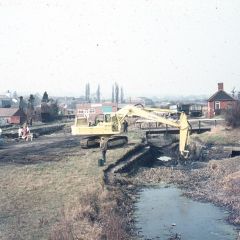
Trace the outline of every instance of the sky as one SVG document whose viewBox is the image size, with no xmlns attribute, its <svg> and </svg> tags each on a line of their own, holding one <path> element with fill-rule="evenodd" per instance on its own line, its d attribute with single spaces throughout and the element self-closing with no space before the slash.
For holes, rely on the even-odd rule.
<svg viewBox="0 0 240 240">
<path fill-rule="evenodd" d="M 95 92 L 99 83 L 103 97 L 111 96 L 112 85 L 116 82 L 123 88 L 125 96 L 136 96 L 159 97 L 169 95 L 180 96 L 205 94 L 210 95 L 216 91 L 218 82 L 224 82 L 225 90 L 229 93 L 234 87 L 240 92 L 240 0 L 203 0 L 199 1 L 187 0 L 0 0 L 0 93 L 9 90 L 15 90 L 19 93 L 42 93 L 46 90 L 50 95 L 59 96 L 77 96 L 84 95 L 86 83 L 90 83 L 91 92 Z"/>
</svg>

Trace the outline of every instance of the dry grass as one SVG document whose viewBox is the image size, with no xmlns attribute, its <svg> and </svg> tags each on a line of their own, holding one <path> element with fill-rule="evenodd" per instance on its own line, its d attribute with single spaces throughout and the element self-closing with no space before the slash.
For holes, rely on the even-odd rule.
<svg viewBox="0 0 240 240">
<path fill-rule="evenodd" d="M 199 134 L 193 134 L 190 139 L 194 141 L 196 139 L 206 144 L 214 144 L 218 145 L 227 144 L 240 144 L 240 129 L 227 129 L 223 126 L 218 126 L 212 128 L 211 132 L 206 132 L 202 134 L 198 135 Z"/>
<path fill-rule="evenodd" d="M 127 218 L 122 216 L 123 212 L 125 212 L 125 209 L 121 210 L 119 206 L 119 202 L 123 202 L 126 200 L 124 195 L 121 194 L 120 191 L 115 191 L 101 190 L 94 187 L 92 189 L 84 192 L 77 203 L 69 209 L 62 213 L 62 217 L 60 222 L 54 225 L 49 240 L 56 240 L 63 239 L 61 240 L 84 239 L 101 240 L 105 239 L 110 240 L 118 240 L 129 239 L 129 236 L 126 232 L 126 228 Z"/>
<path fill-rule="evenodd" d="M 87 236 L 82 239 L 95 239 L 102 230 L 101 226 L 95 224 L 93 220 L 99 213 L 95 204 L 103 187 L 102 182 L 102 168 L 98 167 L 98 160 L 100 153 L 99 149 L 87 150 L 79 150 L 79 146 L 70 150 L 66 149 L 67 153 L 62 156 L 57 156 L 59 161 L 41 162 L 33 165 L 1 164 L 0 171 L 0 239 L 25 239 L 48 239 L 51 234 L 51 239 L 80 239 L 78 236 Z M 134 146 L 129 146 L 125 148 L 110 150 L 107 153 L 107 165 L 114 162 Z M 86 192 L 90 192 L 94 195 L 86 199 L 93 199 L 93 203 L 89 205 L 83 204 Z M 79 214 L 84 212 L 90 216 L 82 218 Z M 77 221 L 80 216 L 81 221 Z"/>
</svg>

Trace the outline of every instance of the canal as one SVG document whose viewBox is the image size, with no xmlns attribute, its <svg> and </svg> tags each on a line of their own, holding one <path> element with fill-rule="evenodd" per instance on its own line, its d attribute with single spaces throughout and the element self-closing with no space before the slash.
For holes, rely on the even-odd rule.
<svg viewBox="0 0 240 240">
<path fill-rule="evenodd" d="M 140 191 L 138 200 L 135 206 L 136 210 L 135 212 L 136 228 L 140 239 L 170 239 L 193 240 L 235 240 L 237 237 L 237 230 L 231 225 L 226 222 L 227 212 L 210 203 L 205 203 L 192 200 L 182 195 L 182 191 L 174 186 L 168 186 L 164 184 L 157 187 L 144 188 Z"/>
</svg>

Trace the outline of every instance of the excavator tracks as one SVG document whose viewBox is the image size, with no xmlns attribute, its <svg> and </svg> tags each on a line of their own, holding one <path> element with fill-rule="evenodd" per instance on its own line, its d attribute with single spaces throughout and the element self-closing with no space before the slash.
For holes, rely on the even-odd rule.
<svg viewBox="0 0 240 240">
<path fill-rule="evenodd" d="M 123 146 L 123 145 L 127 144 L 128 140 L 127 136 L 113 136 L 107 139 L 107 143 L 108 149 L 119 147 Z M 99 147 L 100 141 L 100 137 L 98 136 L 93 136 L 89 137 L 85 137 L 80 140 L 80 146 L 85 149 L 90 148 Z"/>
<path fill-rule="evenodd" d="M 128 140 L 127 136 L 113 136 L 109 138 L 107 142 L 107 145 L 109 149 L 123 146 L 123 145 L 127 144 Z"/>
<path fill-rule="evenodd" d="M 99 146 L 100 140 L 99 136 L 92 136 L 90 137 L 85 137 L 80 140 L 80 144 L 81 148 L 87 149 L 88 148 L 100 147 Z"/>
</svg>

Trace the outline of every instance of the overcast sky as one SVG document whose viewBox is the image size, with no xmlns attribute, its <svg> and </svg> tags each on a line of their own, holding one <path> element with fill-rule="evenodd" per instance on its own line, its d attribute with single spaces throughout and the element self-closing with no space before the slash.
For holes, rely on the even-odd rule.
<svg viewBox="0 0 240 240">
<path fill-rule="evenodd" d="M 78 96 L 84 94 L 85 84 L 89 81 L 91 88 L 91 92 L 95 92 L 99 83 L 103 97 L 110 96 L 112 85 L 115 81 L 122 86 L 126 96 L 152 96 L 175 95 L 210 94 L 216 90 L 218 82 L 224 82 L 226 91 L 230 92 L 234 86 L 240 91 L 240 0 L 101 0 L 0 0 L 0 92 L 7 90 L 15 90 L 19 92 L 31 93 L 47 91 L 51 95 L 67 95 Z"/>
</svg>

